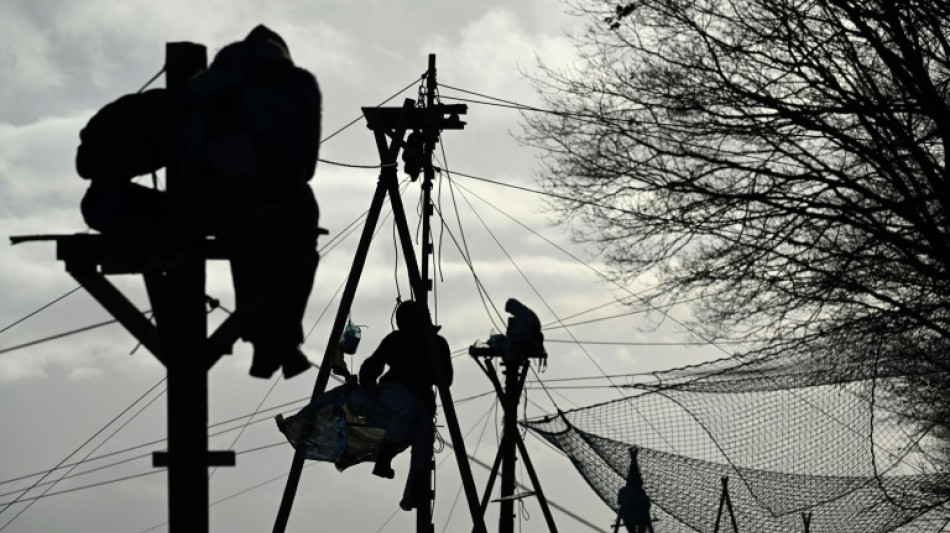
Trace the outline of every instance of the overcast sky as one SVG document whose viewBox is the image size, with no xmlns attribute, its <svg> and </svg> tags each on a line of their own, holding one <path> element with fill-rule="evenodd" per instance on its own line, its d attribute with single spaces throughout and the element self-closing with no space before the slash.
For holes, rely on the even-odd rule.
<svg viewBox="0 0 950 533">
<path fill-rule="evenodd" d="M 210 55 L 262 22 L 283 35 L 296 62 L 317 75 L 324 97 L 323 131 L 330 134 L 411 82 L 426 69 L 427 53 L 436 53 L 440 83 L 528 104 L 538 103 L 528 78 L 539 60 L 568 67 L 573 59 L 569 34 L 582 30 L 583 21 L 567 15 L 559 1 L 327 1 L 166 0 L 162 2 L 87 0 L 4 0 L 0 5 L 0 228 L 0 329 L 78 286 L 57 261 L 51 242 L 8 246 L 9 235 L 87 232 L 77 206 L 87 184 L 75 174 L 73 163 L 79 130 L 100 106 L 138 89 L 162 67 L 165 42 L 190 41 L 206 44 Z M 631 310 L 611 301 L 628 293 L 603 281 L 591 268 L 604 270 L 592 252 L 570 242 L 565 229 L 554 225 L 539 196 L 459 177 L 455 206 L 443 180 L 441 206 L 451 231 L 440 237 L 442 278 L 438 282 L 438 322 L 454 351 L 487 337 L 493 327 L 452 237 L 461 238 L 460 218 L 475 270 L 500 313 L 506 297 L 515 297 L 536 310 L 542 321 L 572 323 L 613 316 Z M 52 468 L 162 379 L 164 368 L 136 342 L 115 325 L 0 355 L 0 482 Z M 691 339 L 655 313 L 630 315 L 547 332 L 550 367 L 539 376 L 551 385 L 550 395 L 530 384 L 522 414 L 534 416 L 620 397 L 604 378 L 582 383 L 558 379 L 649 371 L 721 355 L 695 347 L 588 344 L 582 347 L 557 340 L 675 343 Z M 324 462 L 305 469 L 288 531 L 414 531 L 414 515 L 396 510 L 409 457 L 396 459 L 396 481 L 376 479 L 365 464 L 341 474 Z M 76 531 L 138 533 L 166 520 L 165 473 L 160 473 L 41 499 L 4 529 L 9 532 Z M 444 133 L 446 168 L 524 187 L 535 187 L 536 155 L 516 142 L 519 114 L 509 109 L 470 104 L 466 130 Z M 283 490 L 283 479 L 247 490 L 287 472 L 293 450 L 286 444 L 238 455 L 238 467 L 218 470 L 211 479 L 211 501 L 239 494 L 211 507 L 212 531 L 269 531 Z M 249 378 L 250 346 L 241 343 L 210 372 L 210 422 L 217 423 L 310 396 L 315 370 L 289 381 L 262 381 Z M 374 244 L 352 313 L 354 322 L 367 325 L 355 367 L 390 329 L 389 319 L 397 294 L 408 295 L 403 264 L 394 260 L 391 224 L 388 218 Z M 313 184 L 322 211 L 320 223 L 336 236 L 368 207 L 377 172 L 319 164 Z M 613 517 L 564 457 L 528 435 L 528 447 L 550 499 L 608 530 Z M 304 350 L 317 362 L 322 355 L 337 302 L 331 298 L 346 277 L 356 243 L 356 235 L 323 256 L 305 324 L 311 332 Z M 0 350 L 111 318 L 82 289 L 34 317 L 0 334 Z M 93 452 L 119 425 L 113 424 L 73 460 L 131 448 L 165 437 L 165 401 L 161 385 L 118 420 L 129 423 Z M 490 395 L 457 404 L 468 452 L 490 464 L 497 448 L 499 415 Z M 467 531 L 471 522 L 459 489 L 456 462 L 447 448 L 438 455 L 436 531 Z M 73 474 L 123 459 L 129 462 L 58 483 L 50 493 L 153 471 L 148 457 L 130 459 L 163 448 L 160 442 L 77 468 Z M 321 146 L 321 158 L 362 165 L 378 163 L 373 137 L 360 122 Z M 241 435 L 236 430 L 211 439 L 211 448 L 243 451 L 281 442 L 270 411 L 263 412 Z M 490 391 L 490 384 L 465 354 L 455 359 L 457 401 Z M 231 309 L 233 301 L 227 264 L 210 264 L 207 292 Z M 113 279 L 143 310 L 149 307 L 137 276 Z M 528 498 L 520 531 L 546 530 L 535 500 Z M 38 477 L 0 484 L 0 503 L 9 501 Z M 415 228 L 418 185 L 405 193 L 411 226 Z M 583 531 L 584 527 L 556 511 L 561 531 Z M 26 506 L 19 503 L 0 512 L 0 529 Z M 522 227 L 522 223 L 586 262 L 586 266 Z M 488 473 L 473 465 L 477 485 L 483 487 Z M 496 528 L 497 510 L 489 509 L 489 530 Z M 442 89 L 446 104 L 460 92 Z M 243 419 L 213 429 L 241 427 Z M 594 384 L 602 388 L 553 388 Z M 403 97 L 416 98 L 414 86 Z"/>
</svg>

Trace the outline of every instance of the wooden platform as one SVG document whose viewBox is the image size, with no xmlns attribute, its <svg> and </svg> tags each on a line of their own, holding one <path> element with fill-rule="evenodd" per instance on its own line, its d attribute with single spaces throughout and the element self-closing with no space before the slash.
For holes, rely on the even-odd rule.
<svg viewBox="0 0 950 533">
<path fill-rule="evenodd" d="M 12 245 L 28 242 L 41 242 L 54 241 L 56 245 L 56 257 L 65 263 L 67 272 L 94 270 L 103 274 L 131 274 L 159 270 L 174 264 L 182 258 L 181 243 L 159 237 L 141 238 L 110 236 L 100 234 L 79 233 L 67 234 L 16 236 L 9 237 Z M 229 258 L 229 251 L 220 241 L 212 237 L 206 237 L 198 247 L 197 254 L 208 260 L 223 260 Z"/>
<path fill-rule="evenodd" d="M 188 256 L 203 257 L 207 260 L 224 260 L 229 258 L 229 248 L 213 237 L 206 237 L 196 246 L 197 250 L 182 247 L 181 241 L 163 237 L 137 238 L 85 233 L 72 234 L 15 236 L 10 238 L 13 245 L 31 242 L 56 242 L 56 258 L 64 262 L 66 271 L 75 279 L 163 364 L 168 364 L 156 326 L 107 279 L 105 275 L 128 274 L 143 274 L 154 311 L 158 313 L 166 292 L 162 272 L 173 269 Z M 206 348 L 209 368 L 223 355 L 230 353 L 248 315 L 253 316 L 257 308 L 232 313 L 208 339 Z"/>
</svg>

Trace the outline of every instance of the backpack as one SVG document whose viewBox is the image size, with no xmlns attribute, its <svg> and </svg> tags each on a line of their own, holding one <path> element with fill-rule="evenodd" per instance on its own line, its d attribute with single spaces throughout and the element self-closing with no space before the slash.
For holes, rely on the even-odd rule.
<svg viewBox="0 0 950 533">
<path fill-rule="evenodd" d="M 166 89 L 158 88 L 139 93 L 125 95 L 103 107 L 92 117 L 80 133 L 80 142 L 76 157 L 76 170 L 81 177 L 99 183 L 119 183 L 126 182 L 137 176 L 157 171 L 165 165 L 165 119 L 167 95 Z"/>
</svg>

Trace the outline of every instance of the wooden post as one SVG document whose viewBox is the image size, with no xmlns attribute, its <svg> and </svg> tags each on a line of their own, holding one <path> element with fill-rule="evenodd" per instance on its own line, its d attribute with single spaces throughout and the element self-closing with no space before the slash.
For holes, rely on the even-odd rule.
<svg viewBox="0 0 950 533">
<path fill-rule="evenodd" d="M 507 438 L 502 444 L 504 449 L 498 451 L 502 456 L 500 495 L 499 510 L 499 533 L 514 533 L 515 514 L 514 507 L 514 497 L 516 486 L 516 447 L 514 438 Z M 519 371 L 522 366 L 514 362 L 504 363 L 505 389 L 502 401 L 504 405 L 503 424 L 503 435 L 513 435 L 518 431 L 517 424 L 517 407 L 520 394 Z"/>
<path fill-rule="evenodd" d="M 466 112 L 465 105 L 443 106 L 433 110 L 435 91 L 435 55 L 429 56 L 427 109 L 416 109 L 414 100 L 406 100 L 401 109 L 389 108 L 363 108 L 369 127 L 373 130 L 382 168 L 374 197 L 336 318 L 312 396 L 314 399 L 325 390 L 329 375 L 330 363 L 343 329 L 362 271 L 384 197 L 389 197 L 414 297 L 422 309 L 419 319 L 427 325 L 431 324 L 428 313 L 428 293 L 432 286 L 428 278 L 428 257 L 431 253 L 431 228 L 427 217 L 432 214 L 431 187 L 434 171 L 431 162 L 432 149 L 441 129 L 462 129 L 464 125 L 457 116 Z M 425 142 L 423 148 L 425 176 L 423 182 L 424 208 L 424 239 L 421 272 L 415 253 L 398 187 L 397 157 L 404 144 L 404 135 L 410 127 L 423 129 Z M 482 515 L 479 511 L 476 492 L 454 408 L 443 369 L 437 356 L 433 337 L 429 341 L 426 351 L 436 377 L 446 422 L 458 457 L 459 468 L 476 531 L 486 532 Z M 286 529 L 304 461 L 305 449 L 301 446 L 295 454 L 279 511 L 273 529 L 274 533 L 282 533 Z M 417 530 L 423 533 L 434 532 L 430 503 L 417 510 Z M 430 470 L 427 497 L 431 501 L 432 495 Z M 444 115 L 450 112 L 455 121 L 446 121 Z M 305 427 L 303 433 L 308 434 L 311 430 Z"/>
<path fill-rule="evenodd" d="M 193 187 L 186 179 L 180 148 L 180 119 L 177 94 L 186 84 L 190 77 L 205 68 L 207 62 L 205 46 L 183 42 L 166 44 L 166 82 L 171 96 L 167 112 L 166 133 L 168 150 L 166 158 L 166 180 L 169 205 L 168 235 L 179 261 L 167 270 L 144 272 L 155 312 L 161 348 L 167 367 L 167 403 L 168 453 L 154 455 L 153 465 L 168 466 L 169 513 L 169 530 L 173 533 L 208 532 L 208 467 L 211 460 L 207 445 L 207 355 L 205 347 L 207 332 L 204 292 L 205 278 L 205 260 L 200 251 L 202 236 L 196 229 L 197 212 Z"/>
<path fill-rule="evenodd" d="M 438 126 L 427 121 L 423 126 L 422 133 L 424 139 L 423 150 L 422 217 L 422 244 L 420 264 L 421 269 L 420 274 L 423 293 L 415 293 L 415 299 L 425 301 L 428 309 L 428 296 L 433 288 L 433 281 L 430 277 L 429 269 L 430 259 L 433 250 L 430 219 L 433 213 L 433 207 L 431 197 L 431 191 L 433 186 L 434 170 L 432 163 L 432 158 L 436 139 L 438 135 Z M 435 92 L 437 87 L 436 74 L 436 54 L 429 54 L 426 81 L 426 109 L 432 109 L 435 102 Z M 416 514 L 416 533 L 431 533 L 435 530 L 432 521 L 432 504 L 418 507 Z M 434 455 L 429 460 L 430 468 L 426 475 L 427 482 L 425 489 L 426 499 L 431 501 L 434 496 L 432 488 L 432 472 L 435 467 Z"/>
</svg>

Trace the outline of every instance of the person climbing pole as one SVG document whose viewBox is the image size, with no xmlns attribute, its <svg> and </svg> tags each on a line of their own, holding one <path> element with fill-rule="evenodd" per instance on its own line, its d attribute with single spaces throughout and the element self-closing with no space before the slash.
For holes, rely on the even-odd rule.
<svg viewBox="0 0 950 533">
<path fill-rule="evenodd" d="M 448 343 L 426 317 L 424 326 L 420 323 L 421 307 L 415 300 L 400 303 L 395 312 L 397 329 L 386 336 L 372 355 L 365 360 L 359 370 L 359 382 L 368 396 L 376 398 L 375 420 L 386 429 L 373 470 L 374 475 L 391 479 L 396 475 L 390 463 L 395 455 L 408 444 L 412 445 L 409 474 L 400 507 L 407 510 L 425 505 L 434 435 L 433 419 L 437 410 L 433 388 L 436 384 L 435 372 L 426 356 L 428 337 L 434 337 L 430 346 L 434 346 L 448 385 L 452 384 L 453 372 Z"/>
<path fill-rule="evenodd" d="M 319 147 L 321 112 L 321 93 L 314 75 L 295 65 L 283 37 L 260 24 L 243 39 L 219 50 L 209 68 L 189 80 L 182 114 L 186 173 L 195 185 L 208 232 L 228 247 L 237 311 L 246 313 L 242 338 L 254 345 L 250 376 L 267 379 L 280 368 L 285 378 L 292 378 L 313 366 L 300 349 L 304 339 L 302 321 L 318 264 L 317 236 L 326 232 L 318 227 L 319 209 L 309 183 L 315 172 Z"/>
</svg>

